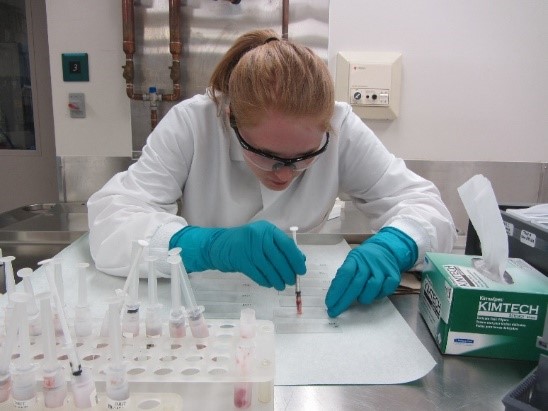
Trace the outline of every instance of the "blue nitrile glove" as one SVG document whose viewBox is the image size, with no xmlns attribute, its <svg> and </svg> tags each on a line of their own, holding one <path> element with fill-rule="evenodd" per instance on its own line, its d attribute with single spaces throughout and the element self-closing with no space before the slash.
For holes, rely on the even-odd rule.
<svg viewBox="0 0 548 411">
<path fill-rule="evenodd" d="M 347 309 L 356 300 L 363 304 L 371 303 L 375 299 L 381 298 L 392 294 L 398 286 L 401 278 L 401 272 L 408 270 L 414 265 L 418 256 L 418 249 L 414 240 L 402 231 L 393 227 L 384 227 L 376 234 L 349 252 L 347 257 L 342 265 L 338 270 L 331 284 L 325 299 L 329 317 L 336 317 Z"/>
<path fill-rule="evenodd" d="M 214 269 L 226 272 L 242 272 L 261 286 L 272 287 L 278 290 L 283 290 L 286 284 L 291 285 L 295 284 L 295 274 L 305 274 L 306 270 L 304 256 L 289 236 L 274 225 L 266 221 L 259 221 L 232 228 L 205 228 L 194 226 L 185 227 L 173 235 L 169 243 L 170 248 L 178 247 L 182 248 L 181 256 L 188 272 L 203 271 L 209 269 Z"/>
</svg>

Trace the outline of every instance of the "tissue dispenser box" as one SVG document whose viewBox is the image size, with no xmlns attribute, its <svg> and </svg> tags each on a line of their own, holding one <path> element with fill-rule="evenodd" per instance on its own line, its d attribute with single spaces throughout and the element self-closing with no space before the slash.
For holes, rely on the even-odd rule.
<svg viewBox="0 0 548 411">
<path fill-rule="evenodd" d="M 507 283 L 495 282 L 484 276 L 475 267 L 474 262 L 482 258 L 476 256 L 433 253 L 427 253 L 426 256 L 419 299 L 419 310 L 441 352 L 446 354 L 527 360 L 538 360 L 541 351 L 536 346 L 537 337 L 542 336 L 548 303 L 548 278 L 524 261 L 517 258 L 509 258 L 505 276 Z"/>
</svg>

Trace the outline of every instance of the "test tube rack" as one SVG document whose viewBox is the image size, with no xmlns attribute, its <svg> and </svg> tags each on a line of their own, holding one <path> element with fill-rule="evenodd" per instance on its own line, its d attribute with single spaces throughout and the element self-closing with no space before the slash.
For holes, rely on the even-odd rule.
<svg viewBox="0 0 548 411">
<path fill-rule="evenodd" d="M 246 409 L 261 411 L 273 410 L 273 388 L 275 373 L 275 328 L 273 322 L 266 320 L 256 320 L 253 341 L 255 351 L 247 373 L 243 375 L 236 365 L 236 347 L 240 340 L 239 320 L 219 319 L 206 319 L 210 337 L 202 338 L 194 338 L 187 326 L 187 335 L 182 338 L 169 338 L 168 323 L 164 323 L 161 337 L 145 337 L 145 326 L 141 323 L 139 336 L 123 336 L 122 353 L 127 372 L 128 381 L 131 393 L 177 394 L 181 396 L 186 410 L 188 404 L 193 404 L 189 409 L 227 410 L 234 409 L 234 384 L 243 382 L 252 383 L 252 406 Z M 101 321 L 95 321 L 92 336 L 74 339 L 82 366 L 91 368 L 99 395 L 105 392 L 106 370 L 110 362 L 109 338 L 100 336 Z M 31 340 L 31 355 L 38 368 L 36 375 L 40 384 L 43 355 L 41 336 L 33 336 Z M 65 368 L 68 382 L 70 379 L 68 357 L 58 341 L 58 359 Z M 17 358 L 17 350 L 11 358 Z M 210 401 L 204 407 L 202 401 Z M 4 409 L 0 403 L 0 410 Z"/>
</svg>

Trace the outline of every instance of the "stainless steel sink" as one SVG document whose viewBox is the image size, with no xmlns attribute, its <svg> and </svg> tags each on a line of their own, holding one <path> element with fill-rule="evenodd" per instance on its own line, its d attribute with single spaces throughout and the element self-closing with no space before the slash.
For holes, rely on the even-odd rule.
<svg viewBox="0 0 548 411">
<path fill-rule="evenodd" d="M 88 231 L 87 216 L 87 209 L 85 203 L 76 202 L 74 203 L 49 203 L 29 205 L 0 214 L 0 248 L 4 256 L 15 256 L 13 263 L 14 272 L 25 267 L 36 269 L 39 261 L 52 257 Z M 0 270 L 0 292 L 5 292 L 5 280 L 2 266 Z"/>
</svg>

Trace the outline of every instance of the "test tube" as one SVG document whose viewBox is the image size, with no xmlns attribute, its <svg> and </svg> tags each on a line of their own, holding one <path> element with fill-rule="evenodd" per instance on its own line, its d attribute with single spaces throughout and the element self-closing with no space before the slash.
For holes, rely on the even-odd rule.
<svg viewBox="0 0 548 411">
<path fill-rule="evenodd" d="M 119 311 L 119 303 L 117 299 L 113 299 L 109 304 L 109 338 L 111 346 L 111 350 L 112 354 L 110 363 L 106 371 L 106 383 L 107 409 L 121 409 L 127 407 L 129 398 L 129 387 L 126 372 L 126 367 L 123 361 L 122 354 L 122 338 Z"/>
<path fill-rule="evenodd" d="M 19 350 L 20 356 L 14 364 L 14 370 L 12 374 L 12 397 L 15 408 L 28 408 L 37 403 L 36 392 L 36 365 L 31 363 L 29 325 L 28 320 L 27 305 L 31 297 L 25 293 L 15 292 L 11 295 L 15 305 L 15 318 L 19 325 Z"/>
<path fill-rule="evenodd" d="M 186 310 L 189 320 L 189 324 L 193 337 L 198 338 L 205 338 L 209 336 L 209 331 L 203 315 L 204 307 L 196 304 L 195 296 L 186 270 L 182 261 L 179 251 L 173 258 L 178 261 L 178 274 L 181 279 L 181 284 L 183 293 L 186 303 Z"/>
<path fill-rule="evenodd" d="M 301 296 L 300 277 L 297 273 L 296 275 L 295 282 L 295 286 L 296 304 L 297 314 L 300 315 L 302 314 L 302 301 Z M 298 248 L 297 239 L 297 235 L 298 227 L 293 225 L 290 229 L 295 244 Z"/>
<path fill-rule="evenodd" d="M 39 311 L 36 301 L 32 284 L 30 280 L 30 276 L 34 271 L 30 268 L 23 268 L 17 271 L 17 276 L 22 279 L 23 285 L 25 291 L 29 296 L 29 302 L 27 306 L 28 319 L 29 325 L 29 332 L 31 336 L 36 336 L 41 334 L 41 326 L 40 322 Z"/>
<path fill-rule="evenodd" d="M 249 378 L 249 373 L 251 369 L 255 348 L 253 340 L 244 338 L 241 338 L 236 348 L 236 367 L 241 381 L 234 383 L 234 407 L 241 409 L 245 409 L 251 407 L 252 397 L 252 382 L 247 381 Z"/>
<path fill-rule="evenodd" d="M 236 349 L 236 367 L 239 374 L 243 380 L 234 384 L 234 404 L 236 408 L 247 408 L 251 405 L 252 393 L 252 383 L 245 380 L 250 370 L 251 366 L 252 357 L 254 353 L 254 346 L 253 339 L 256 334 L 256 317 L 255 310 L 251 308 L 243 308 L 240 313 L 240 330 L 239 328 L 240 339 Z"/>
<path fill-rule="evenodd" d="M 179 273 L 179 269 L 180 255 L 171 255 L 167 258 L 167 262 L 171 264 L 171 282 L 170 286 L 171 292 L 171 308 L 169 322 L 170 337 L 174 338 L 181 338 L 186 336 L 186 325 L 184 309 L 181 304 L 181 277 Z"/>
<path fill-rule="evenodd" d="M 149 303 L 146 311 L 145 320 L 145 328 L 147 337 L 159 337 L 162 333 L 162 324 L 160 312 L 162 305 L 158 303 L 157 292 L 157 279 L 155 265 L 156 260 L 158 260 L 158 256 L 152 255 L 150 253 L 144 257 L 148 264 L 148 301 Z"/>
<path fill-rule="evenodd" d="M 43 365 L 42 363 L 43 377 L 42 390 L 44 398 L 44 404 L 46 408 L 54 408 L 63 406 L 67 393 L 67 385 L 65 380 L 64 371 L 56 357 L 55 343 L 55 335 L 53 327 L 53 314 L 51 308 L 51 293 L 44 292 L 36 295 L 40 302 L 40 316 L 43 328 L 42 337 L 44 356 Z"/>
<path fill-rule="evenodd" d="M 92 335 L 92 323 L 91 312 L 87 298 L 87 289 L 86 276 L 89 265 L 88 263 L 83 262 L 77 264 L 78 270 L 78 302 L 75 308 L 74 327 L 75 335 L 78 337 L 86 337 Z"/>
<path fill-rule="evenodd" d="M 256 317 L 255 310 L 251 308 L 243 308 L 240 313 L 240 336 L 243 338 L 251 338 L 255 337 L 256 333 Z"/>
</svg>

